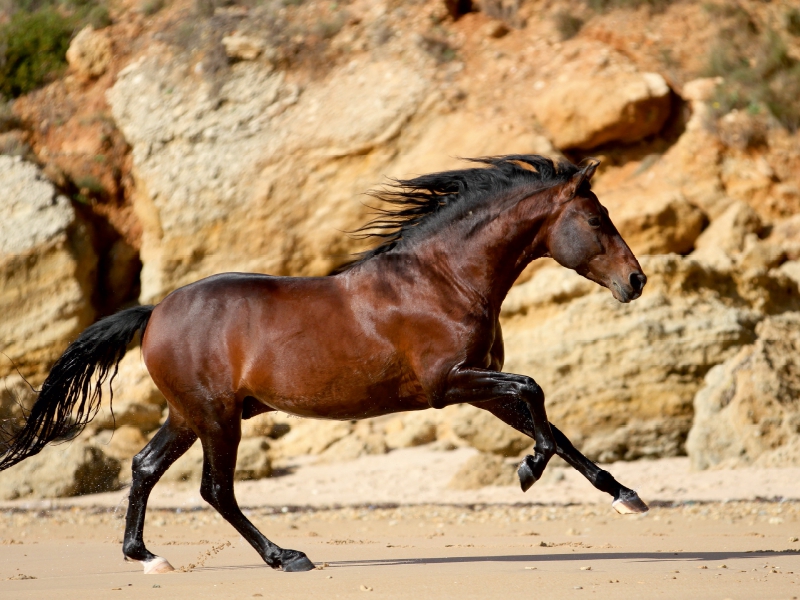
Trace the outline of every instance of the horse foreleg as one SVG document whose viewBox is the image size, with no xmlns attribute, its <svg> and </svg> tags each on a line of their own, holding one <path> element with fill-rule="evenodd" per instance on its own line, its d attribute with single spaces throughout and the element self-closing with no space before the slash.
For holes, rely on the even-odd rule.
<svg viewBox="0 0 800 600">
<path fill-rule="evenodd" d="M 533 455 L 526 456 L 518 471 L 523 491 L 527 490 L 541 477 L 548 462 L 556 451 L 556 442 L 548 421 L 544 404 L 545 399 L 543 390 L 531 377 L 483 369 L 464 369 L 453 372 L 448 380 L 449 386 L 443 398 L 443 402 L 436 404 L 437 408 L 450 404 L 461 403 L 466 401 L 481 406 L 482 402 L 488 405 L 511 402 L 520 407 L 530 421 L 530 426 L 526 434 L 534 438 L 536 442 Z"/>
<path fill-rule="evenodd" d="M 576 449 L 566 436 L 556 427 L 551 422 L 550 427 L 556 442 L 556 454 L 588 479 L 593 486 L 599 490 L 607 493 L 613 497 L 612 505 L 616 511 L 622 514 L 640 513 L 647 512 L 648 507 L 638 496 L 636 492 L 620 484 L 608 471 L 602 469 Z M 497 402 L 475 403 L 474 405 L 490 412 L 515 429 L 535 439 L 534 425 L 526 405 L 521 402 Z M 527 462 L 523 461 L 521 471 Z"/>
<path fill-rule="evenodd" d="M 126 560 L 142 562 L 145 574 L 152 574 L 170 572 L 173 568 L 166 559 L 157 556 L 148 551 L 143 540 L 143 532 L 147 502 L 150 492 L 165 471 L 193 444 L 197 437 L 189 428 L 170 417 L 143 450 L 132 459 L 132 481 L 130 490 L 123 547 L 123 554 Z"/>
<path fill-rule="evenodd" d="M 234 494 L 234 474 L 238 447 L 241 436 L 241 423 L 238 416 L 227 422 L 217 424 L 201 434 L 201 442 L 203 446 L 204 458 L 201 488 L 201 496 L 227 520 L 254 548 L 270 567 L 289 572 L 308 571 L 314 569 L 314 565 L 303 552 L 281 548 L 269 540 L 244 516 L 239 507 Z"/>
</svg>

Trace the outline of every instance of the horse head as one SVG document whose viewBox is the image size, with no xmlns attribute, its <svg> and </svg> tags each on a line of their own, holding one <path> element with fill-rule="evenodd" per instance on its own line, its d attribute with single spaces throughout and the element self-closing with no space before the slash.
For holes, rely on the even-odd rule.
<svg viewBox="0 0 800 600">
<path fill-rule="evenodd" d="M 616 300 L 627 303 L 640 297 L 647 279 L 637 260 L 609 217 L 607 209 L 601 205 L 596 195 L 591 191 L 590 182 L 600 161 L 591 161 L 562 185 L 555 198 L 555 207 L 549 219 L 546 243 L 548 254 L 560 264 L 609 289 Z"/>
</svg>

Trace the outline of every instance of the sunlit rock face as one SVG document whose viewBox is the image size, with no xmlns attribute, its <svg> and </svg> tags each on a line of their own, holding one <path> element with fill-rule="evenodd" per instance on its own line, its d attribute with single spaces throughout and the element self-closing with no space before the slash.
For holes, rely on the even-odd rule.
<svg viewBox="0 0 800 600">
<path fill-rule="evenodd" d="M 15 373 L 17 368 L 25 375 L 39 380 L 75 336 L 93 321 L 94 311 L 91 302 L 97 261 L 86 225 L 76 214 L 68 199 L 58 193 L 37 167 L 16 157 L 0 156 L 0 188 L 3 194 L 0 227 L 0 350 L 0 377 Z"/>
</svg>

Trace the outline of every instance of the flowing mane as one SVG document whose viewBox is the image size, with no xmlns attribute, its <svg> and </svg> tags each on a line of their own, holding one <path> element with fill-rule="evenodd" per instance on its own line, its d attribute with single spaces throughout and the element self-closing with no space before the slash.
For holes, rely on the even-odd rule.
<svg viewBox="0 0 800 600">
<path fill-rule="evenodd" d="M 450 221 L 455 210 L 464 211 L 473 210 L 482 205 L 489 199 L 522 185 L 535 186 L 540 190 L 564 183 L 579 171 L 579 167 L 565 160 L 557 161 L 538 155 L 507 155 L 463 159 L 467 161 L 489 166 L 427 174 L 410 180 L 393 180 L 392 185 L 367 193 L 389 207 L 372 208 L 378 215 L 367 224 L 349 233 L 360 239 L 374 238 L 381 241 L 377 246 L 357 255 L 355 259 L 337 268 L 333 273 L 340 273 L 376 256 L 395 248 L 398 244 L 437 229 L 443 224 Z"/>
</svg>

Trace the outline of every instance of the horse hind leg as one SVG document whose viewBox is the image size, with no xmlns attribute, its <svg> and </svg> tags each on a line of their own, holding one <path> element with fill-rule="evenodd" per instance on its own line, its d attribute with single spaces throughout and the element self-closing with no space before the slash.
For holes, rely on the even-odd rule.
<svg viewBox="0 0 800 600">
<path fill-rule="evenodd" d="M 218 421 L 201 434 L 204 457 L 200 495 L 248 541 L 270 567 L 289 572 L 309 571 L 316 567 L 305 554 L 299 551 L 281 548 L 266 538 L 242 513 L 235 498 L 234 489 L 234 474 L 238 447 L 241 436 L 241 420 L 237 415 L 223 421 Z"/>
<path fill-rule="evenodd" d="M 160 478 L 171 465 L 190 448 L 197 438 L 196 434 L 178 419 L 170 416 L 158 432 L 142 451 L 132 459 L 132 479 L 123 546 L 123 553 L 125 560 L 139 562 L 143 564 L 145 574 L 156 574 L 170 572 L 174 570 L 167 560 L 152 553 L 145 546 L 143 536 L 146 508 L 150 492 Z"/>
</svg>

